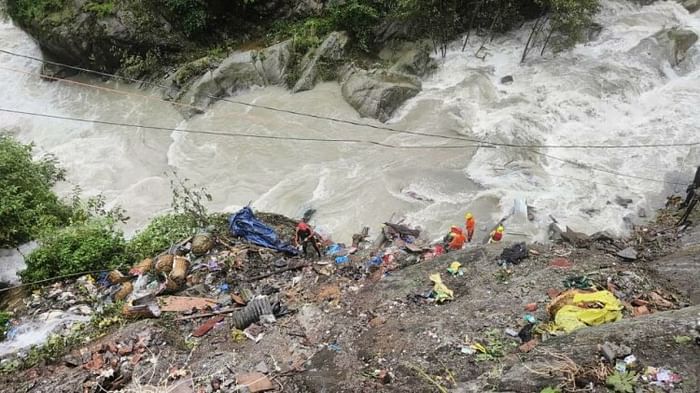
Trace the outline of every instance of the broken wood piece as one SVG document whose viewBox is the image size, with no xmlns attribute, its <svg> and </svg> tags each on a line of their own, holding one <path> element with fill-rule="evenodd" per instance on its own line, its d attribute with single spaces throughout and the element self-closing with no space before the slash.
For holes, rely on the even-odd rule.
<svg viewBox="0 0 700 393">
<path fill-rule="evenodd" d="M 202 311 L 214 307 L 217 303 L 215 300 L 207 298 L 176 296 L 169 296 L 160 298 L 161 306 L 161 311 L 166 312 L 184 312 L 196 309 Z"/>
<path fill-rule="evenodd" d="M 263 374 L 258 372 L 248 373 L 238 374 L 236 377 L 237 384 L 247 387 L 249 392 L 253 393 L 266 391 L 274 389 L 273 385 L 269 378 Z"/>
<path fill-rule="evenodd" d="M 193 332 L 192 337 L 201 337 L 205 335 L 214 328 L 214 326 L 224 320 L 224 315 L 219 315 L 210 319 L 200 326 Z"/>
<path fill-rule="evenodd" d="M 392 229 L 396 232 L 402 235 L 406 235 L 415 237 L 419 237 L 420 231 L 416 229 L 412 229 L 405 225 L 396 224 L 389 222 L 385 222 L 384 224 Z"/>
<path fill-rule="evenodd" d="M 209 313 L 200 314 L 196 314 L 187 316 L 180 317 L 175 319 L 177 321 L 196 319 L 210 317 L 220 315 L 229 314 L 237 311 L 241 309 L 239 308 L 235 308 L 233 309 L 226 309 L 213 312 Z"/>
</svg>

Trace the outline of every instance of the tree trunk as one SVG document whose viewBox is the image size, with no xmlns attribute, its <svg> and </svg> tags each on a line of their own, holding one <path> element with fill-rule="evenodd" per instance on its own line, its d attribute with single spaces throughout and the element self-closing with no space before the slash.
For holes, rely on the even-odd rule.
<svg viewBox="0 0 700 393">
<path fill-rule="evenodd" d="M 468 39 L 469 39 L 473 24 L 477 15 L 485 1 L 486 0 L 481 0 L 478 4 L 471 17 L 467 32 L 462 49 L 462 52 L 464 52 L 468 43 Z"/>
</svg>

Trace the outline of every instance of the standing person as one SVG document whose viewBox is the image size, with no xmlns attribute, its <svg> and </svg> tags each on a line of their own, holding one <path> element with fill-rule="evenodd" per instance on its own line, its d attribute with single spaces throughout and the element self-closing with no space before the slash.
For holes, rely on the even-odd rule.
<svg viewBox="0 0 700 393">
<path fill-rule="evenodd" d="M 495 230 L 491 232 L 489 240 L 489 243 L 499 242 L 502 240 L 504 233 L 504 227 L 500 224 Z"/>
<path fill-rule="evenodd" d="M 465 216 L 466 222 L 465 221 L 465 225 L 467 232 L 467 242 L 471 242 L 474 234 L 475 228 L 476 223 L 472 213 L 468 212 Z"/>
<path fill-rule="evenodd" d="M 321 253 L 315 238 L 316 235 L 312 228 L 308 224 L 305 217 L 297 224 L 295 231 L 294 244 L 297 248 L 300 244 L 302 247 L 303 253 L 306 257 L 308 244 L 311 243 L 312 247 L 316 250 L 319 258 L 321 257 Z"/>
<path fill-rule="evenodd" d="M 449 233 L 445 236 L 444 241 L 446 245 L 445 248 L 451 251 L 463 249 L 462 248 L 466 240 L 466 238 L 461 228 L 457 226 L 452 226 Z"/>
</svg>

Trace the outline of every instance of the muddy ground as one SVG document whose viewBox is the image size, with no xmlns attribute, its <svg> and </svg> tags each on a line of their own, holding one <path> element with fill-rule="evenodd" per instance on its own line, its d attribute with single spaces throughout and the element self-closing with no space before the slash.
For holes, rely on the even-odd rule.
<svg viewBox="0 0 700 393">
<path fill-rule="evenodd" d="M 136 321 L 84 347 L 77 348 L 57 362 L 2 376 L 1 392 L 70 392 L 99 391 L 98 380 L 125 391 L 209 392 L 220 386 L 220 391 L 247 391 L 235 385 L 237 374 L 258 371 L 268 376 L 275 390 L 285 392 L 425 392 L 444 391 L 467 392 L 538 392 L 549 385 L 565 391 L 608 391 L 595 371 L 606 366 L 597 347 L 606 341 L 629 346 L 642 365 L 670 368 L 684 379 L 671 392 L 700 392 L 700 345 L 695 341 L 679 343 L 677 337 L 686 336 L 695 339 L 699 333 L 700 227 L 680 232 L 652 227 L 629 241 L 639 250 L 639 259 L 629 262 L 615 255 L 609 243 L 594 243 L 584 249 L 565 243 L 533 247 L 529 257 L 505 271 L 496 261 L 504 245 L 475 246 L 387 273 L 384 277 L 370 276 L 359 278 L 351 267 L 328 275 L 321 264 L 255 281 L 251 288 L 277 294 L 292 312 L 261 328 L 265 334 L 259 342 L 234 336 L 230 315 L 202 338 L 189 337 L 206 319 L 179 320 L 175 315 Z M 587 276 L 601 289 L 611 289 L 626 305 L 623 320 L 547 338 L 528 352 L 519 349 L 522 340 L 504 333 L 509 328 L 518 331 L 525 325 L 524 316 L 530 313 L 540 321 L 549 320 L 546 310 L 553 289 L 564 290 L 563 281 L 571 276 Z M 150 338 L 147 348 L 120 387 L 74 359 L 87 356 L 101 346 L 130 340 L 144 334 Z M 433 288 L 428 275 L 439 272 L 455 299 L 437 305 L 421 296 Z M 647 297 L 653 291 L 667 301 L 663 306 L 649 304 L 649 315 L 634 316 L 633 299 Z M 498 356 L 482 357 L 462 351 L 475 341 L 498 347 Z M 459 261 L 464 269 L 464 276 L 452 276 L 445 270 L 454 261 Z M 551 266 L 554 258 L 566 258 L 571 267 Z M 638 391 L 665 391 L 640 381 Z M 524 308 L 534 302 L 538 310 L 529 313 Z"/>
</svg>

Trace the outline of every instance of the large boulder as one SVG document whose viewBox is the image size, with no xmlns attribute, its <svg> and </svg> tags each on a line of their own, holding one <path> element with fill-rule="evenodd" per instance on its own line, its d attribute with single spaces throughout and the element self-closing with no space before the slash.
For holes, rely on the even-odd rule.
<svg viewBox="0 0 700 393">
<path fill-rule="evenodd" d="M 301 76 L 291 91 L 294 93 L 309 90 L 313 88 L 318 81 L 321 67 L 328 66 L 337 67 L 345 54 L 345 49 L 349 41 L 348 35 L 344 32 L 332 32 L 323 42 L 318 48 L 312 50 L 307 54 L 302 62 Z"/>
<path fill-rule="evenodd" d="M 8 3 L 8 12 L 18 24 L 34 37 L 43 51 L 48 57 L 63 63 L 97 69 L 109 72 L 116 72 L 128 60 L 135 62 L 153 53 L 165 54 L 182 50 L 190 42 L 182 33 L 175 31 L 161 13 L 162 8 L 152 4 L 152 2 L 132 1 L 112 2 L 112 8 L 106 8 L 102 11 L 95 11 L 86 0 L 63 1 L 60 9 L 51 10 L 47 5 L 48 11 L 29 14 L 20 12 L 20 2 L 11 0 Z"/>
<path fill-rule="evenodd" d="M 293 47 L 293 43 L 290 39 L 257 52 L 254 55 L 255 66 L 259 71 L 266 85 L 276 85 L 284 83 Z"/>
<path fill-rule="evenodd" d="M 342 85 L 341 90 L 344 98 L 361 116 L 374 118 L 384 122 L 390 119 L 394 112 L 407 100 L 417 95 L 421 89 L 421 83 L 417 78 L 407 75 L 385 70 L 375 70 L 367 71 L 349 65 L 342 75 L 341 80 Z"/>
<path fill-rule="evenodd" d="M 430 57 L 430 48 L 417 42 L 403 42 L 393 41 L 381 50 L 379 54 L 380 59 L 393 64 L 390 70 L 395 72 L 419 76 L 423 76 L 433 71 L 437 68 L 437 63 Z"/>
<path fill-rule="evenodd" d="M 679 65 L 685 58 L 689 50 L 698 41 L 698 35 L 690 30 L 676 27 L 669 29 L 665 29 L 643 40 L 636 46 L 630 50 L 631 53 L 647 59 L 649 61 L 660 66 L 665 62 L 670 63 L 674 67 Z"/>
<path fill-rule="evenodd" d="M 219 99 L 243 89 L 246 89 L 256 85 L 263 86 L 265 81 L 255 64 L 251 51 L 244 52 L 235 52 L 227 58 L 214 70 L 203 75 L 193 83 L 191 87 L 180 101 L 189 106 L 190 109 L 186 111 L 185 115 L 192 115 L 198 113 Z"/>
<path fill-rule="evenodd" d="M 697 12 L 700 8 L 700 0 L 674 0 L 679 3 L 691 13 Z M 649 5 L 658 1 L 659 0 L 630 0 L 634 3 L 644 6 Z"/>
<path fill-rule="evenodd" d="M 700 10 L 700 0 L 679 0 L 682 5 L 690 12 L 688 13 L 694 13 Z"/>
<path fill-rule="evenodd" d="M 201 73 L 206 71 L 211 62 L 208 58 L 203 58 L 187 64 L 180 68 L 169 80 L 176 88 L 184 88 L 179 101 L 191 107 L 185 111 L 186 116 L 196 114 L 221 98 L 254 86 L 265 86 L 282 84 L 285 80 L 291 55 L 292 41 L 285 41 L 264 49 L 241 52 L 235 52 L 225 59 L 213 70 L 205 73 L 189 84 L 187 80 L 192 78 L 191 74 L 196 74 L 198 69 Z M 178 96 L 168 92 L 169 97 Z"/>
</svg>

